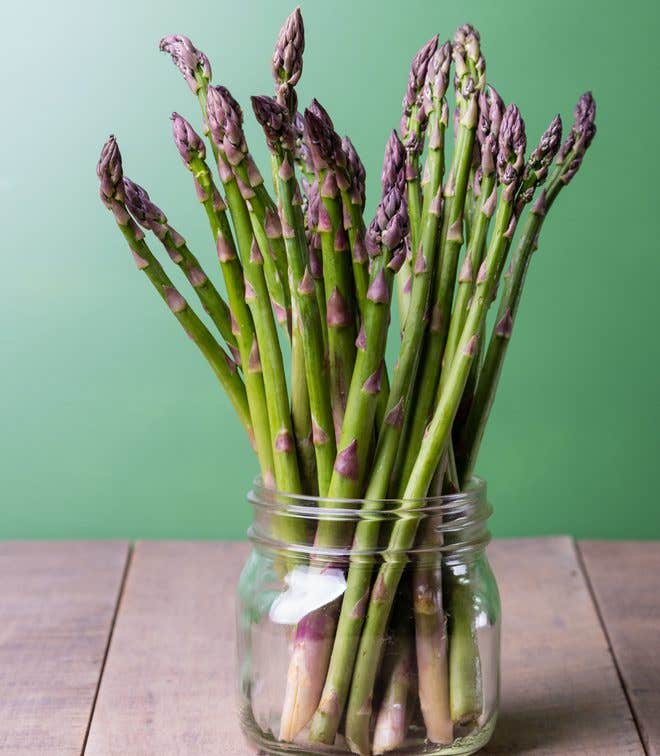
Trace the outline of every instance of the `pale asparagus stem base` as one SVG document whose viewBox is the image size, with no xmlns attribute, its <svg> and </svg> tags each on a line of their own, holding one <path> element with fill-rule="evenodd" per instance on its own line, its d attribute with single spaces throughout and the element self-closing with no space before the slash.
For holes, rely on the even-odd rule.
<svg viewBox="0 0 660 756">
<path fill-rule="evenodd" d="M 483 701 L 481 664 L 474 617 L 473 596 L 470 574 L 470 566 L 466 565 L 468 571 L 467 575 L 455 575 L 449 567 L 448 583 L 449 587 L 449 612 L 450 618 L 449 657 L 450 703 L 451 720 L 458 725 L 464 725 L 477 720 L 481 714 Z"/>
<path fill-rule="evenodd" d="M 453 741 L 453 729 L 449 707 L 448 640 L 443 598 L 442 579 L 443 568 L 439 556 L 434 556 L 434 561 L 421 556 L 413 568 L 413 604 L 415 624 L 415 640 L 418 670 L 419 698 L 428 738 L 433 743 L 448 744 Z M 434 532 L 432 520 L 426 520 L 420 540 L 424 544 L 437 543 L 438 539 Z"/>
<path fill-rule="evenodd" d="M 394 627 L 390 653 L 393 660 L 390 668 L 387 672 L 387 678 L 384 695 L 376 718 L 373 739 L 372 752 L 377 755 L 395 751 L 405 740 L 414 705 L 415 683 L 415 659 L 413 639 L 408 624 L 407 611 L 402 611 L 401 621 Z"/>
</svg>

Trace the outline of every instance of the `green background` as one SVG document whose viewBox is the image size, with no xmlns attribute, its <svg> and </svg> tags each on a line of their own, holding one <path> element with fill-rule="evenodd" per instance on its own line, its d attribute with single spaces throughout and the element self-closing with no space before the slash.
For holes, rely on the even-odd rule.
<svg viewBox="0 0 660 756">
<path fill-rule="evenodd" d="M 156 47 L 161 34 L 184 32 L 210 55 L 216 81 L 226 83 L 246 105 L 249 94 L 271 91 L 269 60 L 277 30 L 293 5 L 280 0 L 230 1 L 43 2 L 4 4 L 0 78 L 3 106 L 0 142 L 1 289 L 0 450 L 0 537 L 242 537 L 251 515 L 243 497 L 255 468 L 252 454 L 213 376 L 136 269 L 108 214 L 98 202 L 95 166 L 99 149 L 110 131 L 118 136 L 128 174 L 144 185 L 211 268 L 214 258 L 205 222 L 170 137 L 169 113 L 176 109 L 197 122 L 197 108 L 181 77 Z M 519 0 L 302 3 L 308 38 L 300 102 L 316 96 L 330 109 L 339 131 L 351 133 L 372 177 L 378 175 L 386 133 L 397 124 L 410 57 L 434 31 L 447 38 L 459 23 L 471 20 L 481 31 L 490 82 L 523 110 L 531 143 L 558 109 L 569 123 L 574 102 L 589 87 L 598 100 L 598 136 L 581 173 L 553 210 L 532 269 L 479 468 L 490 484 L 495 535 L 562 533 L 599 537 L 660 537 L 660 507 L 655 492 L 659 412 L 657 283 L 660 270 L 657 237 L 658 111 L 656 34 L 660 15 L 655 0 L 619 3 Z M 267 156 L 251 115 L 246 130 L 261 165 Z"/>
</svg>

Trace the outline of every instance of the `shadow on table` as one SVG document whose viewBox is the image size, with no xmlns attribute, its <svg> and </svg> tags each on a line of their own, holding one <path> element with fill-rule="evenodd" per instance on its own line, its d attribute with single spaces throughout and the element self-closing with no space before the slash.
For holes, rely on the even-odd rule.
<svg viewBox="0 0 660 756">
<path fill-rule="evenodd" d="M 632 753 L 642 753 L 633 720 L 626 706 L 624 711 L 620 700 L 614 701 L 601 691 L 596 691 L 585 686 L 584 690 L 567 690 L 564 700 L 558 702 L 553 694 L 526 697 L 503 702 L 495 731 L 491 742 L 482 752 L 486 754 L 516 754 L 535 753 L 562 754 L 576 752 L 582 744 L 591 753 L 607 754 Z M 630 749 L 621 750 L 626 740 Z M 623 725 L 622 720 L 629 724 L 627 728 Z M 629 737 L 624 734 L 628 729 Z"/>
</svg>

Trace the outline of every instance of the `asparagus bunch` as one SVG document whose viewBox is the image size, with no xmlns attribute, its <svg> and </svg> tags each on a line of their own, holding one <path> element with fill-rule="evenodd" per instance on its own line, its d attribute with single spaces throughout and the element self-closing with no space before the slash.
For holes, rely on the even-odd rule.
<svg viewBox="0 0 660 756">
<path fill-rule="evenodd" d="M 200 134 L 181 114 L 172 114 L 174 141 L 208 220 L 225 292 L 145 190 L 125 176 L 114 136 L 104 145 L 97 168 L 103 204 L 111 212 L 138 265 L 206 359 L 228 395 L 255 450 L 264 486 L 291 494 L 321 495 L 320 506 L 363 507 L 364 517 L 355 528 L 346 520 L 319 515 L 309 562 L 310 575 L 328 568 L 323 554 L 350 553 L 349 561 L 333 558 L 331 567 L 345 571 L 346 588 L 341 598 L 304 616 L 293 631 L 279 739 L 329 745 L 345 742 L 358 754 L 393 752 L 404 744 L 414 712 L 420 710 L 428 740 L 449 746 L 457 727 L 475 726 L 483 712 L 479 654 L 472 620 L 470 584 L 447 572 L 439 556 L 413 564 L 409 584 L 404 554 L 418 544 L 427 555 L 440 547 L 431 523 L 418 528 L 428 493 L 468 489 L 519 307 L 525 278 L 545 220 L 560 191 L 572 181 L 595 134 L 595 102 L 589 92 L 580 98 L 571 130 L 561 146 L 561 118 L 556 115 L 527 159 L 525 123 L 515 103 L 507 106 L 487 80 L 479 33 L 470 25 L 461 26 L 450 43 L 433 36 L 412 59 L 399 133 L 392 131 L 385 147 L 379 202 L 372 218 L 367 214 L 366 171 L 355 147 L 316 98 L 300 113 L 296 86 L 302 76 L 305 33 L 299 9 L 283 25 L 271 60 L 275 96 L 252 96 L 251 104 L 271 154 L 272 191 L 252 158 L 243 127 L 244 111 L 224 83 L 214 83 L 209 58 L 184 35 L 165 37 L 160 44 L 182 73 L 201 109 Z M 217 334 L 212 333 L 170 279 L 144 238 L 150 232 L 188 281 Z M 401 338 L 397 362 L 388 372 L 385 356 L 395 290 L 398 297 Z M 308 533 L 301 521 L 280 517 L 277 526 L 282 542 L 307 543 Z M 444 172 L 450 111 L 446 97 L 453 63 L 456 101 L 452 161 Z M 391 529 L 382 528 L 378 515 L 390 496 L 401 500 Z M 485 319 L 501 288 L 495 324 L 488 337 Z M 385 648 L 390 661 L 380 669 Z"/>
</svg>

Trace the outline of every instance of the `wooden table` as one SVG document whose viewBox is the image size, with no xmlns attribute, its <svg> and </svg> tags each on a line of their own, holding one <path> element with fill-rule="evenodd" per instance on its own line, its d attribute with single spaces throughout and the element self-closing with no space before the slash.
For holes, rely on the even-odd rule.
<svg viewBox="0 0 660 756">
<path fill-rule="evenodd" d="M 91 756 L 127 756 L 183 754 L 252 754 L 238 731 L 234 709 L 234 587 L 247 550 L 246 544 L 205 542 L 91 542 L 0 542 L 0 754 L 11 756 L 87 753 Z M 489 553 L 500 584 L 503 606 L 503 695 L 500 720 L 488 754 L 580 754 L 598 756 L 660 753 L 660 542 L 574 542 L 566 537 L 495 541 Z"/>
</svg>

